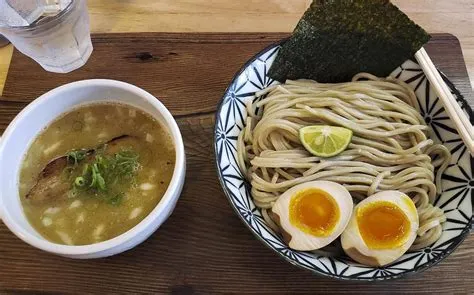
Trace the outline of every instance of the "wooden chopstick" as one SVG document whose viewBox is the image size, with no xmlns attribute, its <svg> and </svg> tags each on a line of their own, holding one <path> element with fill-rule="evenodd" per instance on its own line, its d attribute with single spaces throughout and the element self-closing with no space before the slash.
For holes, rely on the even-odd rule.
<svg viewBox="0 0 474 295">
<path fill-rule="evenodd" d="M 435 83 L 434 87 L 441 86 L 443 89 L 444 93 L 446 93 L 450 103 L 453 105 L 454 109 L 465 127 L 469 131 L 470 129 L 470 136 L 474 141 L 474 128 L 471 124 L 469 120 L 459 105 L 456 101 L 450 90 L 444 81 L 436 68 L 429 57 L 426 51 L 425 51 L 423 47 L 420 51 L 426 61 L 427 65 L 430 67 L 428 75 L 433 74 L 436 79 L 438 83 Z M 433 83 L 429 76 L 428 77 L 432 85 Z M 444 96 L 439 99 L 446 98 Z M 427 69 L 423 67 L 424 70 Z"/>
<path fill-rule="evenodd" d="M 474 126 L 470 123 L 469 119 L 458 103 L 431 60 L 424 48 L 422 48 L 417 52 L 415 53 L 415 57 L 421 67 L 434 90 L 443 104 L 448 115 L 454 123 L 457 130 L 469 152 L 474 156 Z"/>
</svg>

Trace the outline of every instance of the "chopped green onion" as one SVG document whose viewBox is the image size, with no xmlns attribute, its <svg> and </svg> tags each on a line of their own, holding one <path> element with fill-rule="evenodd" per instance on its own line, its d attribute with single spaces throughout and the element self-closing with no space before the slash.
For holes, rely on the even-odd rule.
<svg viewBox="0 0 474 295">
<path fill-rule="evenodd" d="M 105 189 L 105 181 L 98 167 L 98 163 L 94 163 L 92 166 L 92 181 L 90 185 L 91 188 L 93 188 L 104 191 Z"/>
<path fill-rule="evenodd" d="M 67 162 L 71 164 L 76 165 L 81 161 L 84 160 L 87 154 L 87 151 L 85 150 L 75 150 L 77 151 L 72 151 L 66 154 Z"/>
<path fill-rule="evenodd" d="M 80 177 L 76 177 L 75 182 L 74 182 L 76 186 L 81 187 L 83 187 L 85 185 L 85 181 L 83 177 L 79 176 Z"/>
<path fill-rule="evenodd" d="M 100 173 L 97 173 L 96 176 L 97 180 L 96 181 L 97 185 L 100 190 L 104 191 L 106 190 L 105 181 L 103 177 Z"/>
<path fill-rule="evenodd" d="M 130 150 L 124 150 L 111 155 L 105 154 L 105 150 L 96 149 L 95 152 L 96 155 L 94 159 L 88 161 L 81 166 L 77 164 L 86 157 L 86 152 L 80 154 L 80 151 L 72 152 L 68 154 L 68 161 L 74 166 L 68 166 L 68 170 L 73 178 L 73 185 L 75 193 L 87 192 L 87 196 L 94 196 L 105 201 L 110 204 L 115 205 L 119 205 L 123 197 L 123 190 L 132 185 L 136 174 L 140 166 L 138 154 Z"/>
</svg>

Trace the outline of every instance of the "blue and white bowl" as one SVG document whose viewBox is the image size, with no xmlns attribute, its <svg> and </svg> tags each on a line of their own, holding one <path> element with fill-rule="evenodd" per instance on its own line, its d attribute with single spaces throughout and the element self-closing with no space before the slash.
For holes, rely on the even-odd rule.
<svg viewBox="0 0 474 295">
<path fill-rule="evenodd" d="M 237 162 L 237 136 L 243 128 L 247 113 L 245 105 L 248 100 L 256 101 L 255 92 L 278 83 L 266 75 L 280 48 L 280 43 L 267 47 L 246 63 L 233 79 L 219 105 L 216 116 L 215 133 L 215 152 L 218 175 L 223 190 L 235 211 L 252 233 L 268 247 L 290 263 L 318 274 L 338 279 L 371 281 L 391 279 L 422 271 L 436 264 L 448 256 L 468 236 L 473 220 L 474 178 L 474 159 L 467 150 L 422 70 L 416 62 L 408 60 L 390 74 L 404 81 L 415 90 L 422 114 L 430 128 L 432 139 L 445 145 L 453 155 L 450 165 L 443 175 L 442 180 L 443 192 L 437 199 L 435 204 L 444 210 L 448 221 L 444 223 L 442 237 L 430 247 L 406 254 L 392 264 L 382 267 L 372 267 L 359 264 L 345 256 L 337 257 L 327 257 L 309 252 L 297 251 L 288 248 L 279 234 L 275 233 L 265 222 L 260 211 L 255 205 L 250 193 L 250 185 L 239 170 Z M 449 80 L 444 77 L 453 94 L 473 122 L 474 117 L 471 109 L 459 92 Z"/>
</svg>

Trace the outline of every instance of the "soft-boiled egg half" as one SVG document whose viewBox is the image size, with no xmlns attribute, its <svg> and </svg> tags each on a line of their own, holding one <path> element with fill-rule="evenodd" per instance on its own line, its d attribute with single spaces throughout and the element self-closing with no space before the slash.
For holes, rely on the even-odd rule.
<svg viewBox="0 0 474 295">
<path fill-rule="evenodd" d="M 382 191 L 371 196 L 365 199 L 355 206 L 353 214 L 347 227 L 341 235 L 341 244 L 346 254 L 359 263 L 372 266 L 381 266 L 386 265 L 394 261 L 403 255 L 410 247 L 414 242 L 419 225 L 417 210 L 411 198 L 399 191 Z"/>
<path fill-rule="evenodd" d="M 294 186 L 281 195 L 272 207 L 272 217 L 281 229 L 283 237 L 289 247 L 296 250 L 307 251 L 319 249 L 329 244 L 337 238 L 341 234 L 348 224 L 353 208 L 353 200 L 348 190 L 338 183 L 327 181 L 314 181 Z"/>
</svg>

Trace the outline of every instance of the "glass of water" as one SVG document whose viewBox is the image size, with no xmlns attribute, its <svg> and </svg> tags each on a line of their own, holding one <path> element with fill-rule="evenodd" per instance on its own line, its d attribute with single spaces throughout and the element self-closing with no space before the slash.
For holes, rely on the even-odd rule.
<svg viewBox="0 0 474 295">
<path fill-rule="evenodd" d="M 89 16 L 87 10 L 87 4 L 86 0 L 73 0 L 66 8 L 56 15 L 41 18 L 37 21 L 29 26 L 21 27 L 10 27 L 6 26 L 0 27 L 0 34 L 3 34 L 19 51 L 35 60 L 38 63 L 47 71 L 59 73 L 67 73 L 81 67 L 86 63 L 92 52 L 93 48 L 90 36 Z"/>
</svg>

